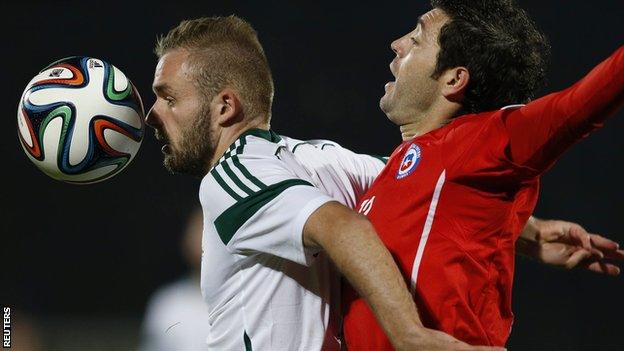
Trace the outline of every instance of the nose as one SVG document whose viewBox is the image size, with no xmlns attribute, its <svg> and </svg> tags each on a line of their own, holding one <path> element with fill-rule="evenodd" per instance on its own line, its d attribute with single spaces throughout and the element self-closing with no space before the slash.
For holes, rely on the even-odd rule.
<svg viewBox="0 0 624 351">
<path fill-rule="evenodd" d="M 145 118 L 145 123 L 149 126 L 155 129 L 160 124 L 156 110 L 156 103 L 154 103 L 148 112 Z"/>
<path fill-rule="evenodd" d="M 392 42 L 390 46 L 392 51 L 398 56 L 401 56 L 400 45 L 400 40 L 398 39 Z"/>
</svg>

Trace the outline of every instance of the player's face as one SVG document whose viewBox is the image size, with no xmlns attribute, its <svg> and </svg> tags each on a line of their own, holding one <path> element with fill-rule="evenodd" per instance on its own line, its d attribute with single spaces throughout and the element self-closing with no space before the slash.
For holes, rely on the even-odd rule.
<svg viewBox="0 0 624 351">
<path fill-rule="evenodd" d="M 438 37 L 441 27 L 450 19 L 441 9 L 434 9 L 421 16 L 415 29 L 392 42 L 391 48 L 397 54 L 389 66 L 396 80 L 388 83 L 385 86 L 385 94 L 380 101 L 380 107 L 394 124 L 401 125 L 410 123 L 415 116 L 422 115 L 440 95 L 440 88 L 438 80 L 432 78 L 437 62 L 437 55 L 439 51 Z"/>
<path fill-rule="evenodd" d="M 194 75 L 189 65 L 189 53 L 184 50 L 171 50 L 161 57 L 156 68 L 153 84 L 153 89 L 157 99 L 146 118 L 146 123 L 155 129 L 156 139 L 166 142 L 162 149 L 164 156 L 164 165 L 170 172 L 184 173 L 201 176 L 206 173 L 210 160 L 214 154 L 215 142 L 208 101 L 201 93 L 194 81 Z"/>
</svg>

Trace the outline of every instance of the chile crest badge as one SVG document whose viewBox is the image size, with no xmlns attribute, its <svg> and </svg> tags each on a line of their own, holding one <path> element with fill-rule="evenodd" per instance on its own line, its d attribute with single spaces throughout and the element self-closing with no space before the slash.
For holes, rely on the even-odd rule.
<svg viewBox="0 0 624 351">
<path fill-rule="evenodd" d="M 411 144 L 404 156 L 397 172 L 396 179 L 402 179 L 410 175 L 417 167 L 421 159 L 421 150 L 419 146 L 415 144 Z"/>
</svg>

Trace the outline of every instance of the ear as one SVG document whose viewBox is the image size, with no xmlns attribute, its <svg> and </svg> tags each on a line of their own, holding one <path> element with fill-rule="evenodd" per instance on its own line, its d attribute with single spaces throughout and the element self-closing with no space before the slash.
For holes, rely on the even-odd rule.
<svg viewBox="0 0 624 351">
<path fill-rule="evenodd" d="M 212 99 L 211 106 L 211 113 L 216 123 L 221 126 L 224 127 L 231 125 L 240 119 L 243 115 L 242 105 L 237 91 L 230 88 L 225 88 Z"/>
<path fill-rule="evenodd" d="M 470 80 L 470 75 L 468 69 L 464 67 L 457 67 L 447 70 L 443 75 L 441 81 L 444 84 L 442 88 L 442 95 L 449 100 L 455 102 L 460 102 L 463 100 L 466 89 Z"/>
</svg>

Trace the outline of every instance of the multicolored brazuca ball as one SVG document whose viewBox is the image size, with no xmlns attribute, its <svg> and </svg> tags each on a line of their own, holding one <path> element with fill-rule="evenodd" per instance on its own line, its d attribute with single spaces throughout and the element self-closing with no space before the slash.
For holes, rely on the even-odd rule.
<svg viewBox="0 0 624 351">
<path fill-rule="evenodd" d="M 140 148 L 144 134 L 144 108 L 139 94 L 132 82 L 118 69 L 109 63 L 95 58 L 77 56 L 62 59 L 53 63 L 44 69 L 31 80 L 25 89 L 19 103 L 17 114 L 19 140 L 28 158 L 44 173 L 55 179 L 70 183 L 83 184 L 100 182 L 117 174 L 130 164 Z"/>
</svg>

